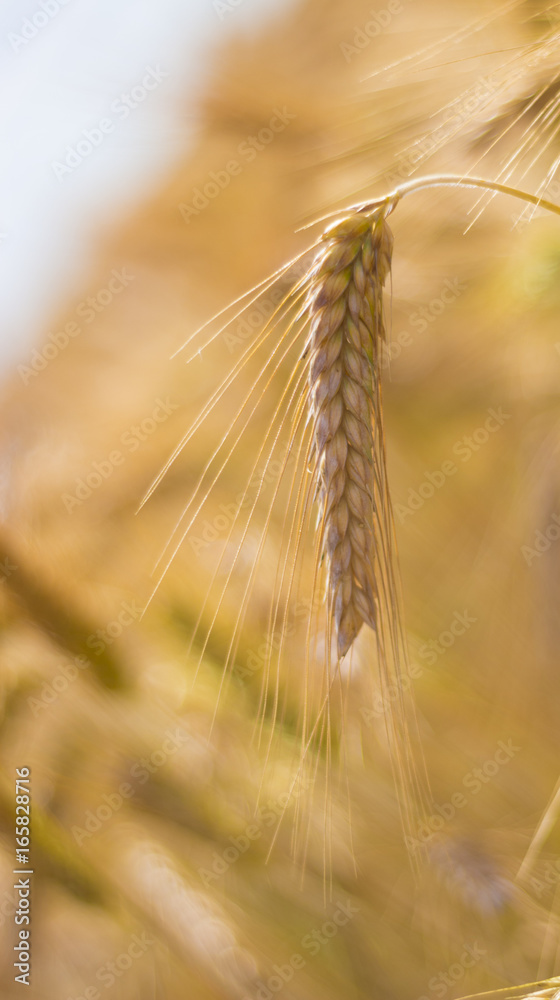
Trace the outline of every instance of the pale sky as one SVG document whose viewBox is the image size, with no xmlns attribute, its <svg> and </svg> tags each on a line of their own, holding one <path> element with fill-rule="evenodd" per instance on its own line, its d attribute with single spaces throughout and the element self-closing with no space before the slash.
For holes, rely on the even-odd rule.
<svg viewBox="0 0 560 1000">
<path fill-rule="evenodd" d="M 252 32 L 274 10 L 287 6 L 290 0 L 3 0 L 0 9 L 0 305 L 0 372 L 5 372 L 29 355 L 29 348 L 49 331 L 48 321 L 85 277 L 106 220 L 126 211 L 127 206 L 142 198 L 185 150 L 194 125 L 194 113 L 209 54 L 231 32 Z M 84 129 L 95 142 L 90 152 Z M 192 101 L 193 115 L 189 122 L 188 101 Z"/>
</svg>

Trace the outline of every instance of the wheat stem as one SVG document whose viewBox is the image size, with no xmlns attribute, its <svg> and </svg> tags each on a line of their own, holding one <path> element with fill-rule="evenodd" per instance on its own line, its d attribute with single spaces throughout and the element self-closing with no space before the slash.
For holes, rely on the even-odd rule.
<svg viewBox="0 0 560 1000">
<path fill-rule="evenodd" d="M 540 197 L 513 187 L 483 178 L 448 174 L 436 174 L 412 179 L 398 186 L 389 194 L 369 202 L 362 203 L 351 207 L 356 211 L 370 211 L 374 208 L 386 203 L 394 205 L 408 194 L 432 187 L 440 187 L 449 186 L 467 188 L 480 188 L 512 196 L 558 215 L 560 215 L 560 206 Z"/>
</svg>

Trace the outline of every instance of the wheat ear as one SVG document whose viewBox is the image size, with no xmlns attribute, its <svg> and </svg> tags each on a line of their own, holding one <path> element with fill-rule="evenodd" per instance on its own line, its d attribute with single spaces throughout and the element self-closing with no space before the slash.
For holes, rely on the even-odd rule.
<svg viewBox="0 0 560 1000">
<path fill-rule="evenodd" d="M 310 357 L 309 378 L 315 464 L 319 486 L 322 547 L 327 559 L 327 588 L 330 620 L 334 622 L 339 658 L 347 652 L 364 624 L 376 629 L 378 597 L 375 575 L 375 434 L 381 435 L 378 393 L 380 339 L 385 337 L 382 290 L 391 268 L 393 238 L 386 220 L 392 206 L 386 203 L 369 213 L 355 212 L 326 231 L 313 270 L 308 303 L 311 322 L 309 347 Z"/>
<path fill-rule="evenodd" d="M 473 187 L 508 194 L 560 215 L 559 207 L 539 197 L 486 179 L 437 174 L 404 183 L 383 199 L 353 207 L 351 214 L 326 230 L 309 279 L 309 290 L 306 307 L 310 322 L 310 404 L 313 421 L 313 448 L 320 500 L 321 547 L 327 558 L 327 588 L 330 620 L 335 624 L 338 658 L 346 655 L 364 623 L 376 630 L 378 593 L 376 581 L 375 521 L 381 519 L 376 507 L 376 442 L 383 442 L 378 363 L 380 342 L 386 337 L 383 313 L 383 287 L 391 269 L 393 238 L 386 219 L 399 200 L 409 193 L 433 186 Z"/>
</svg>

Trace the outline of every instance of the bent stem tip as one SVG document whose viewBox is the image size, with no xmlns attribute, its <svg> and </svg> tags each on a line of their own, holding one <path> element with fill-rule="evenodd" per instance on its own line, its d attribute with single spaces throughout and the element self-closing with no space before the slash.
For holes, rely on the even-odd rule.
<svg viewBox="0 0 560 1000">
<path fill-rule="evenodd" d="M 354 207 L 360 211 L 368 211 L 381 205 L 387 205 L 386 214 L 390 214 L 402 198 L 411 193 L 432 187 L 443 187 L 448 186 L 464 188 L 479 188 L 511 196 L 544 209 L 560 216 L 560 207 L 554 203 L 525 191 L 484 178 L 447 174 L 437 174 L 416 178 L 399 185 L 387 195 Z"/>
</svg>

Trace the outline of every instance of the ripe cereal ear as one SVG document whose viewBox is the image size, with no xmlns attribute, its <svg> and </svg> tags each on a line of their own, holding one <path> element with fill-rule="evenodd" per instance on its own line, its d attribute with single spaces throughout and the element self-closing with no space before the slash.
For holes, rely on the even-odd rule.
<svg viewBox="0 0 560 1000">
<path fill-rule="evenodd" d="M 339 658 L 346 655 L 364 623 L 375 630 L 377 621 L 378 587 L 375 576 L 377 529 L 376 464 L 376 438 L 383 435 L 379 380 L 379 342 L 385 338 L 382 290 L 390 272 L 393 238 L 386 220 L 386 209 L 380 207 L 371 214 L 356 213 L 327 231 L 310 288 L 308 306 L 311 322 L 309 376 L 316 478 L 319 486 L 321 547 L 327 556 L 327 585 L 329 617 L 333 620 Z"/>
<path fill-rule="evenodd" d="M 383 723 L 396 781 L 405 837 L 412 843 L 426 811 L 430 796 L 410 692 L 407 644 L 402 620 L 394 528 L 386 465 L 381 383 L 382 347 L 387 335 L 382 292 L 391 272 L 393 240 L 387 219 L 403 197 L 430 187 L 466 187 L 508 194 L 559 214 L 560 208 L 525 192 L 482 178 L 438 175 L 411 179 L 380 199 L 350 207 L 312 246 L 214 318 L 225 321 L 212 333 L 212 320 L 189 338 L 190 363 L 221 336 L 228 326 L 301 264 L 303 269 L 254 338 L 242 345 L 240 355 L 187 431 L 149 491 L 148 497 L 191 439 L 220 408 L 227 416 L 227 427 L 209 456 L 166 550 L 157 586 L 226 470 L 236 464 L 239 443 L 248 426 L 257 424 L 260 441 L 244 490 L 240 495 L 192 635 L 199 639 L 199 666 L 202 662 L 220 610 L 236 587 L 236 613 L 223 663 L 223 680 L 233 671 L 249 605 L 262 579 L 270 601 L 267 634 L 260 666 L 261 693 L 256 721 L 259 741 L 267 730 L 266 761 L 271 754 L 276 726 L 283 713 L 282 694 L 295 683 L 295 698 L 301 698 L 298 721 L 301 741 L 299 764 L 287 801 L 293 802 L 298 784 L 312 771 L 328 784 L 333 740 L 343 736 L 346 677 L 359 635 L 370 630 L 376 646 L 375 667 L 370 672 L 375 693 L 384 703 Z M 290 662 L 287 639 L 293 634 L 290 617 L 300 596 L 308 597 L 307 639 L 297 663 Z M 262 564 L 273 513 L 281 508 L 280 535 L 272 578 Z M 318 613 L 314 600 L 324 586 L 327 600 Z M 330 714 L 339 699 L 341 720 L 334 724 Z M 312 511 L 318 511 L 318 530 L 311 529 Z M 236 400 L 233 411 L 226 404 L 230 391 Z M 238 376 L 247 380 L 240 400 Z M 245 584 L 240 584 L 240 569 L 246 570 Z M 301 572 L 306 559 L 311 574 Z M 317 763 L 324 756 L 323 772 Z"/>
</svg>

